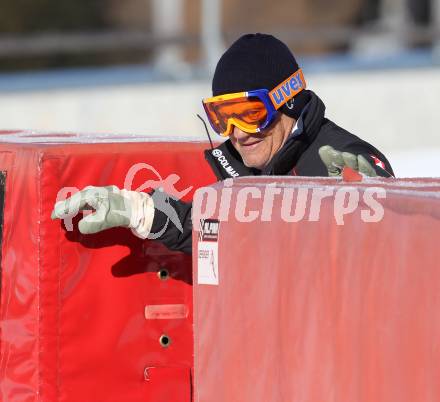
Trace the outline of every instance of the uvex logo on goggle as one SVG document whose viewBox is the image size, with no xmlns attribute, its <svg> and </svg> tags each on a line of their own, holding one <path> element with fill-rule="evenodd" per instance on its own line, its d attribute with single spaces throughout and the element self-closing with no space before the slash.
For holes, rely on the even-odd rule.
<svg viewBox="0 0 440 402">
<path fill-rule="evenodd" d="M 276 87 L 270 91 L 269 95 L 276 109 L 278 109 L 297 94 L 301 91 L 306 88 L 305 80 L 301 69 L 299 69 L 289 77 Z"/>
</svg>

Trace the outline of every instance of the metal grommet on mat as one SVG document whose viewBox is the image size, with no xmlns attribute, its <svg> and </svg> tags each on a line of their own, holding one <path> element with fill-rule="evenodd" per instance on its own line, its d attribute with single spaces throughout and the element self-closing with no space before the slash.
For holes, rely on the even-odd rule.
<svg viewBox="0 0 440 402">
<path fill-rule="evenodd" d="M 170 275 L 170 274 L 167 268 L 162 267 L 158 270 L 157 274 L 159 279 L 163 281 L 169 279 Z"/>
<path fill-rule="evenodd" d="M 168 336 L 164 334 L 159 338 L 159 341 L 162 347 L 166 348 L 167 346 L 168 348 L 171 343 L 171 338 Z"/>
</svg>

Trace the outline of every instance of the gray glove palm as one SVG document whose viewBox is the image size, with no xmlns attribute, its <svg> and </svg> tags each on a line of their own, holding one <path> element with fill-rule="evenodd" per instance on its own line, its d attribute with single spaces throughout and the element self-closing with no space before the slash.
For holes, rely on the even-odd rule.
<svg viewBox="0 0 440 402">
<path fill-rule="evenodd" d="M 357 155 L 347 152 L 341 152 L 326 144 L 319 149 L 319 154 L 328 171 L 328 175 L 332 177 L 341 176 L 344 167 L 348 167 L 366 176 L 373 177 L 378 175 L 375 170 L 363 155 Z"/>
</svg>

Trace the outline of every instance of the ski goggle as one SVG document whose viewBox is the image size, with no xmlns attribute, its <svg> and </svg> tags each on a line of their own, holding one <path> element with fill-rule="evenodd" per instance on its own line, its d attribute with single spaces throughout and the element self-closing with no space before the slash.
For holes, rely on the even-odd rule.
<svg viewBox="0 0 440 402">
<path fill-rule="evenodd" d="M 233 126 L 237 127 L 243 131 L 251 134 L 260 132 L 269 126 L 273 121 L 277 113 L 277 110 L 301 91 L 307 87 L 301 68 L 289 77 L 272 90 L 262 89 L 223 95 L 203 99 L 202 103 L 210 123 L 214 131 L 222 136 L 229 136 L 233 131 Z"/>
</svg>

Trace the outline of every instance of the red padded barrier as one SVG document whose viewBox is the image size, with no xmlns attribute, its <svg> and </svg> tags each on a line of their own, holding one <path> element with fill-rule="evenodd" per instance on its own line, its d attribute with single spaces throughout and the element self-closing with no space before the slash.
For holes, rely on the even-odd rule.
<svg viewBox="0 0 440 402">
<path fill-rule="evenodd" d="M 211 279 L 219 284 L 206 284 L 204 248 L 213 243 L 211 228 L 194 223 L 193 246 L 198 258 L 194 260 L 195 380 L 195 402 L 318 402 L 423 402 L 440 400 L 440 248 L 438 244 L 440 233 L 440 179 L 373 179 L 358 183 L 347 183 L 334 179 L 277 178 L 273 179 L 242 178 L 233 181 L 229 219 L 220 222 L 217 242 L 218 260 L 213 262 Z M 282 198 L 280 194 L 274 196 L 271 221 L 263 221 L 261 213 L 253 222 L 240 222 L 234 212 L 240 191 L 251 186 L 263 195 L 267 184 L 274 182 L 283 191 L 290 188 L 298 198 L 300 190 L 310 190 L 303 219 L 295 223 L 281 219 Z M 377 222 L 364 222 L 361 210 L 366 208 L 365 202 L 344 218 L 344 225 L 338 225 L 335 216 L 335 195 L 322 199 L 319 221 L 310 221 L 312 190 L 356 190 L 364 202 L 367 188 L 380 187 L 385 190 L 386 198 L 375 198 L 383 207 L 383 218 Z M 262 197 L 248 200 L 246 212 L 262 211 Z M 218 183 L 213 186 L 218 201 L 225 185 Z M 219 217 L 218 203 L 213 218 Z"/>
<path fill-rule="evenodd" d="M 95 235 L 82 236 L 78 231 L 68 232 L 61 223 L 50 219 L 50 214 L 59 190 L 66 186 L 80 188 L 89 185 L 102 186 L 112 184 L 123 187 L 126 174 L 135 163 L 147 163 L 156 169 L 164 179 L 171 174 L 178 174 L 181 179 L 174 184 L 178 191 L 215 182 L 204 159 L 203 151 L 208 145 L 201 143 L 147 142 L 141 137 L 82 136 L 73 134 L 46 135 L 22 132 L 0 134 L 0 170 L 6 173 L 4 220 L 2 243 L 0 326 L 1 353 L 0 364 L 0 400 L 7 402 L 119 402 L 123 401 L 186 402 L 191 401 L 192 337 L 192 289 L 191 258 L 179 252 L 170 252 L 159 244 L 138 239 L 125 229 L 114 229 Z M 133 189 L 148 180 L 159 180 L 151 170 L 145 169 L 136 174 Z M 166 335 L 171 342 L 165 348 L 160 342 L 161 335 Z M 191 199 L 194 189 L 185 198 Z"/>
</svg>

